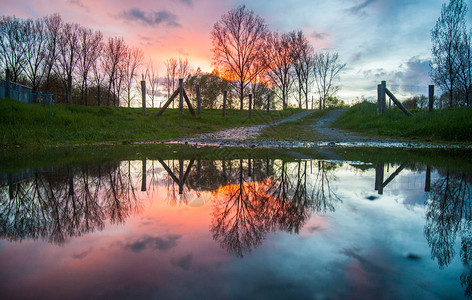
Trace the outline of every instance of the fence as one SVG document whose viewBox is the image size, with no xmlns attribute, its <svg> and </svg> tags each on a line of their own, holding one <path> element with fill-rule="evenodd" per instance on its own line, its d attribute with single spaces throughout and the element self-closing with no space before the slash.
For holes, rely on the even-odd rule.
<svg viewBox="0 0 472 300">
<path fill-rule="evenodd" d="M 32 103 L 43 104 L 57 104 L 57 98 L 56 94 L 48 93 L 32 93 Z"/>
<path fill-rule="evenodd" d="M 411 116 L 411 112 L 400 102 L 386 86 L 386 81 L 382 81 L 378 86 L 377 109 L 378 114 L 384 114 L 386 110 L 386 94 L 393 101 L 395 105 L 403 111 L 406 115 Z M 434 85 L 429 85 L 428 89 L 429 93 L 429 100 L 428 107 L 429 111 L 433 111 L 434 99 Z"/>
<path fill-rule="evenodd" d="M 32 89 L 30 87 L 26 86 L 16 83 L 9 81 L 9 97 L 25 103 L 50 104 L 57 104 L 57 99 L 56 94 L 48 93 L 32 93 Z M 4 79 L 0 79 L 0 98 L 6 98 L 8 93 L 7 90 L 7 81 Z"/>
<path fill-rule="evenodd" d="M 27 103 L 32 103 L 32 92 L 31 88 L 12 82 L 10 82 L 10 98 L 11 98 Z M 0 98 L 5 98 L 7 94 L 7 81 L 3 79 L 0 79 Z"/>
</svg>

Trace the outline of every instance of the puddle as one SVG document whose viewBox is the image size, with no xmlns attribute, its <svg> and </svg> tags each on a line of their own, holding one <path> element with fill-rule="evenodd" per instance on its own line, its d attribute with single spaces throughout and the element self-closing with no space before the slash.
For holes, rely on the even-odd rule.
<svg viewBox="0 0 472 300">
<path fill-rule="evenodd" d="M 160 298 L 169 299 L 191 298 L 238 299 L 250 297 L 262 298 L 379 299 L 461 299 L 470 297 L 472 274 L 468 260 L 471 256 L 472 178 L 468 156 L 438 154 L 436 163 L 430 156 L 391 149 L 386 158 L 360 159 L 361 155 L 375 150 L 359 150 L 359 156 L 348 149 L 349 154 L 333 153 L 331 159 L 294 151 L 275 153 L 251 151 L 231 152 L 217 148 L 204 155 L 183 152 L 182 148 L 156 149 L 133 147 L 129 157 L 91 160 L 69 164 L 46 164 L 0 175 L 0 293 L 4 299 L 17 298 Z"/>
</svg>

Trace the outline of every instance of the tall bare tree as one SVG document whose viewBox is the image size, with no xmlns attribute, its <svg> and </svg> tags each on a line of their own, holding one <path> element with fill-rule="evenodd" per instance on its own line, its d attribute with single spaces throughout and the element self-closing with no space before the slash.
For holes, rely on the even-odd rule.
<svg viewBox="0 0 472 300">
<path fill-rule="evenodd" d="M 124 79 L 124 83 L 126 91 L 126 103 L 129 108 L 132 100 L 131 90 L 132 92 L 133 84 L 135 83 L 138 71 L 141 66 L 144 59 L 144 55 L 142 50 L 137 48 L 128 48 L 125 55 L 123 63 L 124 71 L 123 75 Z"/>
<path fill-rule="evenodd" d="M 313 47 L 308 40 L 304 35 L 302 31 L 295 31 L 290 33 L 291 39 L 291 43 L 293 50 L 294 54 L 294 68 L 297 80 L 298 92 L 298 96 L 299 108 L 302 108 L 302 98 L 304 95 L 305 101 L 305 106 L 308 110 L 308 95 L 311 84 L 313 72 L 312 71 L 315 63 L 314 58 L 314 51 Z"/>
<path fill-rule="evenodd" d="M 153 62 L 151 58 L 146 69 L 145 77 L 149 87 L 147 90 L 148 95 L 151 97 L 151 107 L 155 107 L 154 101 L 157 94 L 158 87 L 159 83 L 158 75 L 158 71 Z"/>
<path fill-rule="evenodd" d="M 49 91 L 51 87 L 51 75 L 57 60 L 58 52 L 58 42 L 62 25 L 62 19 L 58 14 L 55 14 L 44 17 L 44 21 L 47 29 L 48 41 L 47 47 L 46 68 L 46 82 L 45 87 L 46 91 Z"/>
<path fill-rule="evenodd" d="M 66 94 L 67 104 L 72 104 L 72 90 L 73 74 L 77 66 L 79 57 L 79 34 L 80 26 L 75 23 L 65 23 L 60 30 L 60 34 L 58 42 L 58 58 L 56 66 L 56 72 L 59 76 L 63 82 L 66 90 Z"/>
<path fill-rule="evenodd" d="M 318 94 L 320 99 L 320 109 L 326 108 L 326 101 L 329 96 L 334 96 L 337 92 L 339 90 L 339 86 L 335 86 L 335 82 L 338 77 L 340 72 L 346 66 L 340 62 L 338 53 L 324 52 L 326 53 L 319 53 L 315 54 L 314 59 L 314 77 Z"/>
<path fill-rule="evenodd" d="M 98 31 L 94 32 L 90 29 L 83 27 L 79 28 L 79 46 L 78 71 L 80 75 L 81 85 L 80 83 L 81 91 L 81 104 L 88 105 L 88 92 L 87 94 L 88 87 L 87 82 L 88 84 L 89 73 L 100 55 L 103 48 L 103 37 L 102 33 Z"/>
<path fill-rule="evenodd" d="M 113 95 L 113 105 L 115 106 L 119 105 L 119 96 L 117 93 L 119 92 L 121 84 L 121 76 L 122 62 L 127 50 L 127 47 L 125 43 L 123 38 L 114 37 L 108 39 L 108 43 L 106 44 L 104 53 L 105 69 L 105 73 L 107 74 L 108 82 L 107 101 L 106 105 L 110 105 L 110 96 Z"/>
<path fill-rule="evenodd" d="M 5 67 L 9 69 L 13 81 L 18 81 L 21 75 L 23 74 L 26 62 L 26 51 L 25 47 L 26 41 L 26 27 L 24 21 L 15 17 L 7 16 L 2 16 L 0 19 L 0 58 Z"/>
<path fill-rule="evenodd" d="M 97 58 L 96 62 L 92 65 L 93 77 L 93 82 L 96 86 L 97 90 L 97 104 L 99 107 L 102 103 L 101 93 L 102 91 L 102 85 L 104 84 L 105 80 L 105 74 L 106 64 L 105 57 L 102 55 Z"/>
<path fill-rule="evenodd" d="M 184 59 L 180 58 L 178 60 L 177 77 L 180 79 L 184 79 L 184 81 L 190 75 L 191 71 L 191 69 L 187 58 Z"/>
<path fill-rule="evenodd" d="M 280 98 L 282 99 L 282 103 L 284 110 L 287 106 L 287 102 L 291 84 L 292 84 L 292 77 L 294 57 L 293 52 L 293 48 L 291 44 L 291 39 L 289 34 L 272 33 L 268 35 L 266 48 L 267 54 L 270 59 L 268 62 L 268 70 L 267 74 L 271 83 L 279 92 Z"/>
<path fill-rule="evenodd" d="M 238 84 L 240 103 L 240 109 L 243 109 L 244 90 L 247 85 L 266 69 L 265 50 L 264 52 L 265 40 L 268 34 L 267 24 L 266 26 L 264 19 L 259 16 L 255 15 L 253 11 L 249 10 L 243 5 L 224 14 L 219 21 L 215 23 L 211 32 L 213 59 L 214 65 L 221 69 L 228 80 L 236 80 Z"/>
<path fill-rule="evenodd" d="M 459 79 L 461 64 L 460 60 L 463 40 L 463 35 L 466 31 L 466 24 L 465 20 L 467 8 L 463 0 L 450 0 L 448 4 L 442 4 L 441 14 L 431 32 L 432 48 L 432 64 L 431 62 L 432 72 L 431 77 L 435 84 L 448 93 L 449 97 L 449 106 L 452 108 L 455 89 Z"/>
<path fill-rule="evenodd" d="M 462 34 L 459 53 L 460 65 L 458 76 L 458 88 L 464 100 L 464 105 L 469 106 L 471 105 L 472 91 L 472 39 L 472 30 L 468 34 L 465 30 Z"/>
<path fill-rule="evenodd" d="M 165 85 L 168 95 L 167 99 L 168 97 L 169 99 L 171 94 L 175 89 L 176 79 L 178 67 L 178 63 L 177 59 L 173 58 L 168 58 L 164 63 L 166 68 L 166 72 Z M 172 105 L 173 105 L 174 108 L 174 102 Z"/>
<path fill-rule="evenodd" d="M 25 23 L 25 32 L 27 37 L 25 51 L 26 56 L 25 73 L 32 87 L 33 94 L 37 92 L 45 73 L 47 65 L 46 66 L 47 48 L 47 31 L 45 23 L 42 19 L 35 19 L 37 20 L 28 19 Z"/>
</svg>

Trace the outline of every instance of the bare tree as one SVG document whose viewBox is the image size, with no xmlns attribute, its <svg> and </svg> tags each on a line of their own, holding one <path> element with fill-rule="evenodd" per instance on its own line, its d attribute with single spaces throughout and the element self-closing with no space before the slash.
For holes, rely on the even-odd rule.
<svg viewBox="0 0 472 300">
<path fill-rule="evenodd" d="M 33 93 L 37 93 L 46 70 L 47 44 L 47 32 L 45 22 L 41 19 L 34 20 L 28 19 L 25 24 L 25 33 L 27 37 L 25 41 L 26 44 L 25 51 L 26 58 L 25 71 L 27 77 L 32 86 Z"/>
<path fill-rule="evenodd" d="M 103 47 L 103 37 L 102 33 L 98 31 L 94 32 L 90 29 L 83 27 L 79 28 L 79 55 L 78 70 L 80 75 L 81 85 L 81 104 L 88 105 L 88 101 L 87 84 L 90 71 L 100 55 Z"/>
<path fill-rule="evenodd" d="M 117 98 L 120 96 L 116 93 L 120 91 L 121 81 L 121 76 L 120 72 L 121 64 L 126 53 L 127 46 L 126 46 L 123 38 L 113 37 L 115 38 L 109 38 L 104 50 L 105 69 L 108 79 L 107 105 L 110 105 L 110 96 L 113 95 L 113 105 L 117 107 Z M 118 106 L 119 104 L 119 98 L 118 100 Z"/>
<path fill-rule="evenodd" d="M 61 17 L 57 14 L 53 14 L 45 17 L 44 20 L 47 29 L 48 41 L 47 47 L 46 68 L 46 83 L 45 87 L 46 91 L 49 91 L 51 87 L 50 88 L 51 75 L 55 64 L 56 64 L 58 52 L 58 42 L 62 25 L 62 21 Z"/>
<path fill-rule="evenodd" d="M 460 92 L 464 99 L 464 103 L 467 107 L 471 105 L 472 89 L 472 57 L 471 44 L 472 31 L 468 34 L 465 30 L 462 34 L 462 41 L 460 44 L 459 56 L 460 62 L 460 66 L 458 76 L 458 88 Z"/>
<path fill-rule="evenodd" d="M 231 80 L 237 80 L 239 87 L 240 109 L 243 109 L 244 90 L 247 85 L 266 69 L 265 50 L 264 52 L 265 40 L 268 34 L 268 30 L 266 25 L 264 19 L 259 16 L 255 15 L 253 11 L 249 10 L 243 5 L 224 14 L 220 20 L 215 23 L 211 32 L 211 37 L 213 45 L 212 51 L 214 55 L 213 60 L 214 65 L 223 70 L 226 79 Z"/>
<path fill-rule="evenodd" d="M 320 109 L 325 108 L 326 106 L 326 101 L 329 96 L 334 96 L 337 92 L 339 90 L 339 86 L 334 85 L 335 80 L 338 78 L 340 71 L 346 66 L 340 62 L 338 53 L 332 53 L 327 52 L 323 53 L 319 53 L 315 54 L 314 59 L 314 77 L 316 85 L 320 100 Z"/>
<path fill-rule="evenodd" d="M 74 70 L 75 70 L 78 63 L 79 54 L 79 34 L 80 26 L 75 23 L 66 23 L 61 27 L 60 34 L 58 42 L 58 60 L 56 66 L 56 72 L 63 82 L 66 90 L 66 94 L 67 104 L 72 104 L 72 83 Z"/>
<path fill-rule="evenodd" d="M 126 103 L 129 108 L 132 100 L 131 93 L 134 84 L 136 79 L 137 73 L 144 59 L 144 55 L 142 50 L 137 48 L 128 48 L 124 57 L 123 66 L 124 70 L 123 75 L 124 83 L 126 91 Z"/>
<path fill-rule="evenodd" d="M 302 31 L 295 31 L 290 33 L 291 39 L 291 44 L 293 48 L 294 62 L 294 68 L 297 80 L 298 92 L 298 96 L 299 108 L 302 108 L 302 94 L 305 99 L 305 106 L 308 110 L 308 97 L 309 89 L 311 85 L 314 63 L 314 51 L 313 47 L 308 40 L 304 35 Z"/>
<path fill-rule="evenodd" d="M 452 0 L 447 4 L 442 5 L 441 14 L 431 32 L 432 48 L 432 72 L 431 76 L 434 83 L 449 94 L 449 106 L 453 107 L 453 100 L 455 89 L 459 79 L 461 63 L 460 58 L 460 51 L 464 48 L 462 47 L 463 39 L 463 35 L 466 31 L 466 25 L 465 18 L 467 10 L 465 3 L 461 0 Z"/>
<path fill-rule="evenodd" d="M 2 16 L 0 19 L 0 58 L 5 66 L 10 70 L 13 82 L 18 80 L 24 71 L 26 61 L 26 53 L 25 48 L 26 40 L 26 27 L 24 21 L 15 17 L 7 16 Z"/>
<path fill-rule="evenodd" d="M 191 72 L 191 68 L 188 62 L 188 60 L 186 57 L 185 59 L 179 58 L 178 61 L 177 77 L 180 79 L 184 79 L 185 82 L 185 79 L 189 76 Z"/>
<path fill-rule="evenodd" d="M 101 102 L 101 90 L 103 83 L 104 85 L 105 77 L 106 62 L 104 56 L 99 56 L 96 61 L 92 66 L 93 76 L 93 83 L 96 85 L 97 89 L 97 104 L 99 107 L 102 103 Z"/>
<path fill-rule="evenodd" d="M 164 62 L 166 69 L 166 76 L 165 85 L 168 95 L 167 99 L 168 97 L 169 99 L 171 94 L 175 89 L 176 79 L 178 66 L 178 62 L 177 59 L 173 58 L 169 58 Z M 174 103 L 173 106 L 174 108 Z"/>
<path fill-rule="evenodd" d="M 268 62 L 268 67 L 269 69 L 267 73 L 269 79 L 272 84 L 280 93 L 280 97 L 282 100 L 283 109 L 287 108 L 287 100 L 292 82 L 293 62 L 294 60 L 293 49 L 290 42 L 291 40 L 289 34 L 272 33 L 268 35 L 266 48 L 267 56 L 271 58 Z"/>
<path fill-rule="evenodd" d="M 159 81 L 158 76 L 158 71 L 156 67 L 154 65 L 153 61 L 150 59 L 147 67 L 145 77 L 149 84 L 149 89 L 147 89 L 147 93 L 151 96 L 151 107 L 154 107 L 154 100 L 157 93 Z"/>
</svg>

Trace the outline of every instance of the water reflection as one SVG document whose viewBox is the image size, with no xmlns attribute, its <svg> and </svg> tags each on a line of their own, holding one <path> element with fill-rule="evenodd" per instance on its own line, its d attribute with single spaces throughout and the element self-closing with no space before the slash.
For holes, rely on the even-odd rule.
<svg viewBox="0 0 472 300">
<path fill-rule="evenodd" d="M 466 269 L 460 277 L 462 286 L 465 288 L 465 293 L 468 297 L 472 297 L 472 267 L 470 264 L 472 256 L 472 234 L 471 227 L 472 221 L 471 206 L 472 192 L 471 188 L 472 180 L 472 176 L 463 172 L 453 172 L 448 170 L 438 172 L 442 175 L 432 184 L 430 197 L 427 202 L 426 209 L 426 214 L 425 235 L 431 250 L 432 257 L 437 260 L 438 264 L 442 268 L 449 265 L 455 255 L 454 246 L 458 235 L 461 241 L 460 256 Z"/>
<path fill-rule="evenodd" d="M 28 179 L 15 179 L 11 174 L 0 188 L 0 236 L 11 241 L 33 238 L 34 239 L 41 238 L 57 244 L 64 243 L 68 238 L 82 235 L 88 232 L 103 229 L 105 220 L 109 220 L 112 223 L 122 223 L 131 214 L 139 210 L 140 204 L 136 199 L 135 192 L 136 188 L 129 169 L 123 168 L 122 163 L 115 163 L 103 165 L 86 165 L 79 167 L 69 167 L 48 171 L 33 172 Z"/>
<path fill-rule="evenodd" d="M 332 213 L 343 203 L 338 191 L 344 186 L 338 175 L 343 163 L 318 160 L 306 161 L 290 161 L 278 159 L 253 159 L 249 154 L 246 158 L 233 159 L 207 160 L 195 159 L 167 160 L 160 158 L 155 160 L 125 161 L 103 164 L 86 164 L 79 166 L 30 171 L 22 174 L 2 176 L 0 182 L 0 237 L 12 241 L 28 239 L 43 239 L 55 244 L 63 244 L 72 238 L 97 230 L 103 230 L 107 223 L 123 223 L 131 216 L 140 212 L 144 205 L 145 197 L 139 197 L 138 191 L 151 195 L 159 188 L 165 187 L 166 193 L 163 197 L 169 206 L 184 206 L 208 204 L 211 208 L 210 235 L 221 247 L 235 256 L 242 257 L 261 245 L 269 233 L 281 231 L 298 235 L 313 215 Z M 355 167 L 372 175 L 371 188 L 381 195 L 406 171 L 417 171 L 424 180 L 424 190 L 427 200 L 424 205 L 425 217 L 424 234 L 431 251 L 431 255 L 441 268 L 448 266 L 456 255 L 456 239 L 460 239 L 460 257 L 465 270 L 459 277 L 466 296 L 472 297 L 472 215 L 471 211 L 472 177 L 469 173 L 441 169 L 410 163 L 392 164 L 378 163 L 376 165 L 362 164 Z"/>
<path fill-rule="evenodd" d="M 313 162 L 301 161 L 289 164 L 282 160 L 248 159 L 210 161 L 192 160 L 165 161 L 161 158 L 150 162 L 151 170 L 147 168 L 149 161 L 141 160 L 141 171 L 136 172 L 139 163 L 127 161 L 114 163 L 61 168 L 53 170 L 31 171 L 27 178 L 7 174 L 0 189 L 0 237 L 10 240 L 34 239 L 41 238 L 57 244 L 64 243 L 68 238 L 103 229 L 106 222 L 122 224 L 131 214 L 140 210 L 143 202 L 136 197 L 136 192 L 139 187 L 142 192 L 149 192 L 147 177 L 150 177 L 151 192 L 154 186 L 164 185 L 167 189 L 166 200 L 169 205 L 187 205 L 190 198 L 199 197 L 201 191 L 210 191 L 212 196 L 213 217 L 210 230 L 215 240 L 230 252 L 240 256 L 259 245 L 267 233 L 279 230 L 297 234 L 313 213 L 333 211 L 340 200 L 330 186 L 337 164 L 324 161 Z M 166 173 L 156 174 L 156 162 Z M 316 175 L 307 181 L 307 171 Z"/>
</svg>

